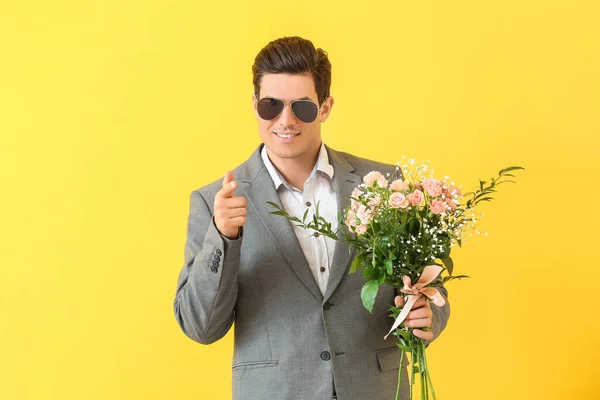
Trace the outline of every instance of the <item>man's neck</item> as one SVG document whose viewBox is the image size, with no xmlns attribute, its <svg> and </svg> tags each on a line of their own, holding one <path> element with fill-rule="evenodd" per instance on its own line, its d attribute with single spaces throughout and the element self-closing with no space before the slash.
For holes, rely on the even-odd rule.
<svg viewBox="0 0 600 400">
<path fill-rule="evenodd" d="M 274 166 L 288 183 L 299 190 L 304 191 L 304 184 L 308 179 L 317 161 L 319 153 L 320 147 L 318 147 L 316 152 L 301 158 L 280 158 L 275 156 L 269 155 L 269 157 Z"/>
</svg>

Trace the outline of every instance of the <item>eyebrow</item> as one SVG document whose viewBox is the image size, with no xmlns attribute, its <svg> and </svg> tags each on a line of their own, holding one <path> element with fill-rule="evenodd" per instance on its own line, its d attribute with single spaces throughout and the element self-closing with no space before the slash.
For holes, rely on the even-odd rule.
<svg viewBox="0 0 600 400">
<path fill-rule="evenodd" d="M 310 97 L 306 96 L 299 98 L 293 100 L 309 100 L 313 101 L 312 100 Z M 265 95 L 264 97 L 269 98 L 275 98 L 279 99 L 278 97 L 269 95 Z"/>
</svg>

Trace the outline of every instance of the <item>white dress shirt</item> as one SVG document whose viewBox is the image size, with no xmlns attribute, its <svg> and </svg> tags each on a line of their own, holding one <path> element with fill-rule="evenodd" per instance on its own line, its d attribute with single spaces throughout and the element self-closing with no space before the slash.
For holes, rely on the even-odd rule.
<svg viewBox="0 0 600 400">
<path fill-rule="evenodd" d="M 319 215 L 329 222 L 333 230 L 337 229 L 338 223 L 337 196 L 334 190 L 332 181 L 334 170 L 330 163 L 324 144 L 322 143 L 316 163 L 309 177 L 305 183 L 303 192 L 289 184 L 270 161 L 264 145 L 261 153 L 262 159 L 273 181 L 282 204 L 289 215 L 302 219 L 305 212 L 308 208 L 307 221 L 312 220 L 317 204 L 319 204 Z M 314 277 L 322 294 L 324 294 L 328 283 L 335 244 L 334 240 L 323 235 L 311 236 L 314 232 L 293 225 L 293 228 Z"/>
</svg>

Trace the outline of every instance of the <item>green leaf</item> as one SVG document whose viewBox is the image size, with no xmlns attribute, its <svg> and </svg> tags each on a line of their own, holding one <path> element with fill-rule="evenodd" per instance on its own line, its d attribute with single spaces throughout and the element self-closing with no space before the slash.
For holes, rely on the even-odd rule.
<svg viewBox="0 0 600 400">
<path fill-rule="evenodd" d="M 444 278 L 444 282 L 456 279 L 462 280 L 460 279 L 470 278 L 469 276 L 463 275 L 459 275 L 457 276 L 449 276 Z"/>
<path fill-rule="evenodd" d="M 363 267 L 363 263 L 361 258 L 357 256 L 358 257 L 355 257 L 351 265 L 351 267 L 349 273 L 351 274 L 356 272 L 361 268 Z"/>
<path fill-rule="evenodd" d="M 379 277 L 379 272 L 377 268 L 372 266 L 368 266 L 363 269 L 363 275 L 366 279 L 373 280 L 377 280 Z"/>
<path fill-rule="evenodd" d="M 501 175 L 506 174 L 504 173 L 512 171 L 517 170 L 525 170 L 525 168 L 518 166 L 512 166 L 504 169 L 500 170 L 498 174 Z"/>
<path fill-rule="evenodd" d="M 408 331 L 401 329 L 397 329 L 397 331 L 401 337 L 402 336 L 404 339 L 409 340 L 410 338 L 410 333 Z"/>
<path fill-rule="evenodd" d="M 365 308 L 371 313 L 373 309 L 375 300 L 379 287 L 379 281 L 368 281 L 363 287 L 361 291 L 361 296 L 362 302 Z"/>
<path fill-rule="evenodd" d="M 452 276 L 453 268 L 454 266 L 452 258 L 448 256 L 449 257 L 440 257 L 440 259 L 443 263 L 447 270 L 449 275 Z"/>
<path fill-rule="evenodd" d="M 397 346 L 403 351 L 407 353 L 410 353 L 411 352 L 411 348 L 407 346 L 401 345 L 403 344 L 398 343 Z"/>
<path fill-rule="evenodd" d="M 267 205 L 268 204 L 279 210 L 281 210 L 281 209 L 277 204 L 273 202 L 267 201 Z"/>
<path fill-rule="evenodd" d="M 385 261 L 386 273 L 391 276 L 393 273 L 393 264 L 392 260 L 389 259 Z"/>
</svg>

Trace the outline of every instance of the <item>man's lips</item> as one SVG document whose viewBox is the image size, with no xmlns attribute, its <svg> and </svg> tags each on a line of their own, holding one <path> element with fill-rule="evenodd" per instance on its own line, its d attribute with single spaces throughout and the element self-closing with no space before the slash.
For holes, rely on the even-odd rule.
<svg viewBox="0 0 600 400">
<path fill-rule="evenodd" d="M 289 139 L 297 136 L 301 133 L 297 132 L 272 132 L 275 134 L 279 137 L 285 139 Z"/>
</svg>

